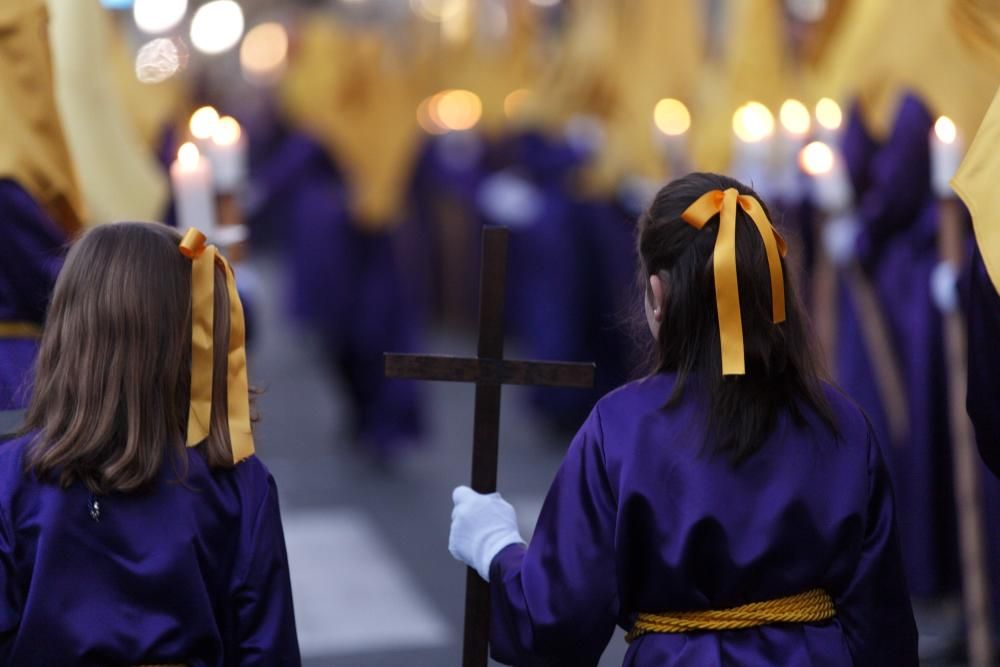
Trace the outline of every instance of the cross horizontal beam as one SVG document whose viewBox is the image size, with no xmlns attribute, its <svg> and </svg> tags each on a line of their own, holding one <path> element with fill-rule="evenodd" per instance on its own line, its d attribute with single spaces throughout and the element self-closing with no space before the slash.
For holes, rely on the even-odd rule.
<svg viewBox="0 0 1000 667">
<path fill-rule="evenodd" d="M 591 363 L 575 363 L 466 358 L 442 355 L 417 355 L 388 353 L 384 356 L 386 377 L 405 379 L 414 379 L 492 384 L 531 385 L 558 387 L 589 388 L 593 387 L 595 365 Z"/>
</svg>

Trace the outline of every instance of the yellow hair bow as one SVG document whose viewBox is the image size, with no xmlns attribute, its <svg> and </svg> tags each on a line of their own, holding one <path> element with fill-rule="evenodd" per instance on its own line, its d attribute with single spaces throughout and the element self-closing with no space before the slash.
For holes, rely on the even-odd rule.
<svg viewBox="0 0 1000 667">
<path fill-rule="evenodd" d="M 785 297 L 781 259 L 787 252 L 787 244 L 771 223 L 758 200 L 750 195 L 740 195 L 735 188 L 708 191 L 687 208 L 681 216 L 684 221 L 699 230 L 716 214 L 720 215 L 719 231 L 713 253 L 713 264 L 720 334 L 723 375 L 745 375 L 745 359 L 736 265 L 736 206 L 740 206 L 752 219 L 765 245 L 771 281 L 772 317 L 774 324 L 785 321 Z"/>
<path fill-rule="evenodd" d="M 227 359 L 228 424 L 234 463 L 246 458 L 255 453 L 251 428 L 245 342 L 245 323 L 242 305 L 237 292 L 232 268 L 214 245 L 207 244 L 205 235 L 192 227 L 185 234 L 179 246 L 180 252 L 192 260 L 192 324 L 191 385 L 187 440 L 187 447 L 196 446 L 209 436 L 212 406 L 214 333 L 214 297 L 215 279 L 214 268 L 217 262 L 224 270 L 230 305 L 230 329 Z"/>
</svg>

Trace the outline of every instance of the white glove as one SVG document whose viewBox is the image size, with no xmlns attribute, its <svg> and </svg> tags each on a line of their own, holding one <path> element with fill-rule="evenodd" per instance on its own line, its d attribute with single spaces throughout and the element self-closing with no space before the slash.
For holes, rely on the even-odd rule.
<svg viewBox="0 0 1000 667">
<path fill-rule="evenodd" d="M 840 216 L 825 224 L 822 231 L 822 241 L 824 250 L 835 266 L 842 267 L 848 264 L 856 256 L 856 241 L 860 230 L 857 222 L 850 216 Z"/>
<path fill-rule="evenodd" d="M 515 509 L 501 497 L 499 493 L 480 494 L 465 486 L 459 486 L 453 490 L 454 507 L 449 538 L 449 551 L 454 558 L 475 569 L 485 581 L 489 581 L 489 570 L 494 557 L 507 546 L 524 542 L 517 528 Z"/>
<path fill-rule="evenodd" d="M 944 313 L 950 313 L 955 311 L 958 305 L 958 297 L 957 288 L 958 274 L 956 269 L 952 263 L 947 261 L 940 261 L 932 272 L 930 281 L 931 293 L 934 301 L 939 310 Z"/>
</svg>

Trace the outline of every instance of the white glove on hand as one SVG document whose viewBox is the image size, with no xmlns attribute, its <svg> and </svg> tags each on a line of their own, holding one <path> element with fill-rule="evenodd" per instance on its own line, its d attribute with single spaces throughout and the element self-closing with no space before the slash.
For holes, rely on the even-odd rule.
<svg viewBox="0 0 1000 667">
<path fill-rule="evenodd" d="M 957 270 L 951 262 L 943 261 L 938 263 L 931 275 L 931 294 L 936 305 L 942 313 L 952 313 L 958 308 L 958 292 L 957 288 L 958 276 Z"/>
<path fill-rule="evenodd" d="M 454 505 L 449 540 L 449 551 L 454 558 L 475 569 L 485 581 L 489 581 L 489 570 L 494 557 L 506 546 L 524 542 L 517 528 L 515 509 L 497 493 L 480 494 L 465 486 L 459 486 L 452 491 Z"/>
<path fill-rule="evenodd" d="M 850 216 L 840 216 L 827 223 L 822 229 L 822 242 L 825 253 L 837 267 L 846 266 L 856 256 L 856 241 L 860 230 L 857 222 Z"/>
</svg>

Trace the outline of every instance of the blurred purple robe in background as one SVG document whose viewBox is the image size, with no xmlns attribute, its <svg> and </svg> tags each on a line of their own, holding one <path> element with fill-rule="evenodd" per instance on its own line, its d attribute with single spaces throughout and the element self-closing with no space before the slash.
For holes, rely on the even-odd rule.
<svg viewBox="0 0 1000 667">
<path fill-rule="evenodd" d="M 304 135 L 276 126 L 272 135 L 260 140 L 266 142 L 251 153 L 252 180 L 257 194 L 249 216 L 253 231 L 281 238 L 291 278 L 291 311 L 299 321 L 314 328 L 322 337 L 331 371 L 344 379 L 351 402 L 354 434 L 359 443 L 372 448 L 371 453 L 377 457 L 389 457 L 401 444 L 414 442 L 423 432 L 423 414 L 415 382 L 385 379 L 383 353 L 416 351 L 420 332 L 404 293 L 403 280 L 394 254 L 392 232 L 368 232 L 353 224 L 348 211 L 346 189 L 334 164 L 318 144 Z"/>
<path fill-rule="evenodd" d="M 891 443 L 876 378 L 858 319 L 860 314 L 845 283 L 840 285 L 836 378 L 839 384 L 862 406 L 873 422 L 880 441 L 885 442 L 899 509 L 899 529 L 909 586 L 917 597 L 946 594 L 958 586 L 956 541 L 947 400 L 941 319 L 930 293 L 930 275 L 937 263 L 937 205 L 931 191 L 928 137 L 934 120 L 926 106 L 914 95 L 903 96 L 892 131 L 884 143 L 878 143 L 866 129 L 857 106 L 851 109 L 843 138 L 844 156 L 855 193 L 857 218 L 860 228 L 857 255 L 876 292 L 906 386 L 909 412 L 908 432 L 903 442 Z"/>
<path fill-rule="evenodd" d="M 666 412 L 662 408 L 673 387 L 674 375 L 663 374 L 626 385 L 600 401 L 573 441 L 545 501 L 530 546 L 511 545 L 499 553 L 490 567 L 492 653 L 501 663 L 596 666 L 616 624 L 628 630 L 637 613 L 722 609 L 823 588 L 833 597 L 838 615 L 829 621 L 806 624 L 778 624 L 744 630 L 643 635 L 631 643 L 624 664 L 631 667 L 682 665 L 892 665 L 905 667 L 917 664 L 917 636 L 901 564 L 890 480 L 879 445 L 864 415 L 849 399 L 831 389 L 827 393 L 840 433 L 838 441 L 812 412 L 800 426 L 786 412 L 760 450 L 734 470 L 725 457 L 705 455 L 701 446 L 705 416 L 691 384 L 680 404 Z"/>
<path fill-rule="evenodd" d="M 40 482 L 23 472 L 23 458 L 31 435 L 0 446 L 0 664 L 28 667 L 129 665 L 179 662 L 194 667 L 240 666 L 291 667 L 300 665 L 285 546 L 275 483 L 261 461 L 253 456 L 230 470 L 209 470 L 199 451 L 185 450 L 190 468 L 183 484 L 167 459 L 150 490 L 96 497 L 101 510 L 96 521 L 89 510 L 93 497 L 79 481 L 64 490 L 55 484 Z"/>
<path fill-rule="evenodd" d="M 977 443 L 983 460 L 996 477 L 1000 477 L 1000 297 L 988 276 L 981 254 L 977 248 L 975 252 L 969 278 L 967 309 L 969 371 L 967 405 L 968 412 L 975 428 Z"/>
<path fill-rule="evenodd" d="M 0 178 L 0 303 L 0 322 L 18 322 L 42 326 L 53 287 L 62 263 L 68 238 L 48 216 L 27 191 L 14 181 Z M 0 411 L 24 408 L 30 396 L 31 371 L 38 348 L 38 339 L 0 337 Z"/>
</svg>

